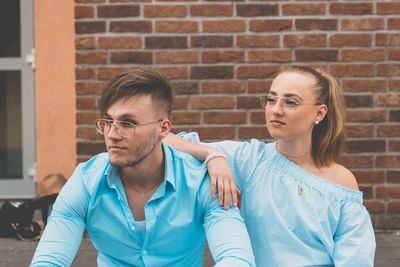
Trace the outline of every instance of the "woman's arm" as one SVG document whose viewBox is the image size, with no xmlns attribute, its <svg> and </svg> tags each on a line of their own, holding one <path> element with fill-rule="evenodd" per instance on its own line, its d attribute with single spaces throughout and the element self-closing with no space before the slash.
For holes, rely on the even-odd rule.
<svg viewBox="0 0 400 267">
<path fill-rule="evenodd" d="M 170 133 L 165 139 L 164 137 L 163 142 L 177 150 L 190 154 L 201 161 L 206 161 L 207 166 L 211 181 L 211 193 L 214 198 L 217 189 L 218 191 L 219 205 L 224 205 L 224 209 L 228 209 L 230 204 L 231 198 L 234 206 L 238 206 L 238 195 L 240 193 L 235 184 L 231 168 L 228 163 L 225 156 L 221 153 L 220 153 L 215 149 L 202 144 L 198 144 L 187 141 L 176 135 Z"/>
</svg>

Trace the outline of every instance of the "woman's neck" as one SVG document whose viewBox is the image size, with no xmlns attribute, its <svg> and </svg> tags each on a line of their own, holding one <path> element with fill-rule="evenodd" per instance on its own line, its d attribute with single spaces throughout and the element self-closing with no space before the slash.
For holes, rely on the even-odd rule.
<svg viewBox="0 0 400 267">
<path fill-rule="evenodd" d="M 278 152 L 284 156 L 289 160 L 302 167 L 307 169 L 311 167 L 315 167 L 315 165 L 311 153 L 312 144 L 311 143 L 311 138 L 307 139 L 297 140 L 277 140 L 277 148 Z"/>
</svg>

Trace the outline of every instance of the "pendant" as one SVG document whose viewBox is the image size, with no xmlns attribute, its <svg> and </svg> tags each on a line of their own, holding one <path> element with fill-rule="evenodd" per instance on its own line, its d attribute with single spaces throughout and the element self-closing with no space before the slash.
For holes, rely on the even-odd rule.
<svg viewBox="0 0 400 267">
<path fill-rule="evenodd" d="M 300 185 L 298 185 L 298 194 L 301 195 L 303 194 L 303 187 Z"/>
</svg>

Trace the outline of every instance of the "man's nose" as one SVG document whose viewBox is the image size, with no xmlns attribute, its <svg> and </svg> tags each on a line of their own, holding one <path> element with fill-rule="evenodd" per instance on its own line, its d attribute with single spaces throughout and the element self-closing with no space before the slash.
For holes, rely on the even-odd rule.
<svg viewBox="0 0 400 267">
<path fill-rule="evenodd" d="M 121 137 L 121 136 L 118 131 L 117 126 L 115 123 L 113 123 L 110 125 L 110 129 L 109 131 L 106 135 L 107 138 L 114 139 L 120 139 Z"/>
</svg>

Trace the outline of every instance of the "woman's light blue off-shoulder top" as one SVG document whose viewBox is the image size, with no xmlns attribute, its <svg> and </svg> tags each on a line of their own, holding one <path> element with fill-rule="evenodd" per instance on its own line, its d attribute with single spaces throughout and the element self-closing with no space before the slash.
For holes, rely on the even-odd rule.
<svg viewBox="0 0 400 267">
<path fill-rule="evenodd" d="M 374 233 L 369 214 L 362 202 L 362 193 L 325 180 L 303 169 L 280 154 L 276 149 L 276 143 L 266 144 L 255 139 L 250 142 L 225 141 L 205 144 L 213 147 L 227 155 L 237 184 L 242 192 L 241 213 L 247 226 L 256 260 L 257 266 L 333 266 L 373 266 L 374 256 L 376 247 Z M 200 142 L 197 133 L 183 134 L 179 135 L 192 142 Z"/>
</svg>

